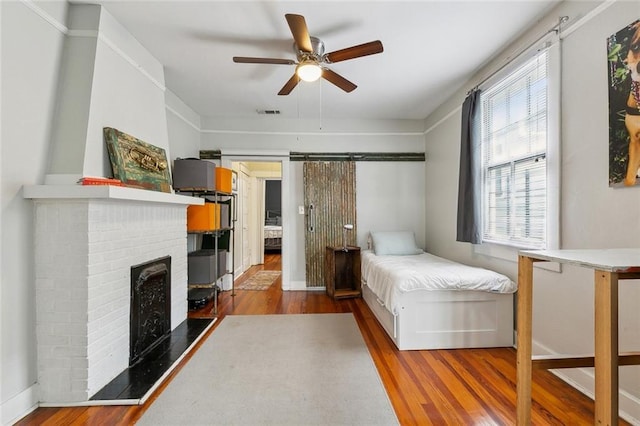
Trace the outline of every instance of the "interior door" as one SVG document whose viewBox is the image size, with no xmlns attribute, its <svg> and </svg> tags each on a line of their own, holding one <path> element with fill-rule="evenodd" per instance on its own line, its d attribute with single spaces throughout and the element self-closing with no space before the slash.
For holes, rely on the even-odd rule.
<svg viewBox="0 0 640 426">
<path fill-rule="evenodd" d="M 250 260 L 251 252 L 251 248 L 249 242 L 249 224 L 248 215 L 251 210 L 250 197 L 251 186 L 250 181 L 241 163 L 234 163 L 238 174 L 237 179 L 236 211 L 234 216 L 236 219 L 234 233 L 234 257 L 235 277 L 239 276 L 252 266 Z"/>
<path fill-rule="evenodd" d="M 240 195 L 242 199 L 242 205 L 246 207 L 242 211 L 242 253 L 242 258 L 243 272 L 251 267 L 251 248 L 249 234 L 249 225 L 250 223 L 249 212 L 251 188 L 251 181 L 245 173 L 240 173 L 240 185 L 243 189 Z"/>
<path fill-rule="evenodd" d="M 355 163 L 351 161 L 315 162 L 303 163 L 304 200 L 306 212 L 305 217 L 305 259 L 306 281 L 307 287 L 324 287 L 324 270 L 325 252 L 327 246 L 343 246 L 343 227 L 347 224 L 353 225 L 354 229 L 346 231 L 346 244 L 355 245 L 356 241 L 356 226 Z"/>
</svg>

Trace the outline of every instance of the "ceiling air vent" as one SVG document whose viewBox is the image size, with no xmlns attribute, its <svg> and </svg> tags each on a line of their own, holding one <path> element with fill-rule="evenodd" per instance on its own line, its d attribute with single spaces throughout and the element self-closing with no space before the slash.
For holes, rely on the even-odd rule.
<svg viewBox="0 0 640 426">
<path fill-rule="evenodd" d="M 280 110 L 257 110 L 258 115 L 259 114 L 272 115 L 278 115 L 280 114 Z"/>
</svg>

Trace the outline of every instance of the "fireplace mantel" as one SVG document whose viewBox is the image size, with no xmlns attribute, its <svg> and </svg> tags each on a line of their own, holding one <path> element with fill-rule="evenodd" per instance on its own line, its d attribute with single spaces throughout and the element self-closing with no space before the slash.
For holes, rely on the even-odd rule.
<svg viewBox="0 0 640 426">
<path fill-rule="evenodd" d="M 135 188 L 107 185 L 29 185 L 23 187 L 23 197 L 29 199 L 106 199 L 126 201 L 138 201 L 160 203 L 190 205 L 202 205 L 205 201 L 201 198 Z"/>
</svg>

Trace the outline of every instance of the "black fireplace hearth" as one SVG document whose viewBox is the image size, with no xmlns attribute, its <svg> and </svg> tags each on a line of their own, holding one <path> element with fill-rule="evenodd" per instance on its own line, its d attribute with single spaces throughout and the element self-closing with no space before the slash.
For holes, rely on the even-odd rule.
<svg viewBox="0 0 640 426">
<path fill-rule="evenodd" d="M 92 397 L 91 400 L 128 405 L 133 404 L 138 404 L 140 400 L 145 400 L 151 391 L 168 372 L 172 371 L 183 357 L 197 346 L 197 342 L 202 338 L 213 324 L 215 319 L 190 318 L 185 320 L 171 332 L 169 338 L 165 339 L 152 350 L 145 355 L 143 359 L 126 369 Z"/>
</svg>

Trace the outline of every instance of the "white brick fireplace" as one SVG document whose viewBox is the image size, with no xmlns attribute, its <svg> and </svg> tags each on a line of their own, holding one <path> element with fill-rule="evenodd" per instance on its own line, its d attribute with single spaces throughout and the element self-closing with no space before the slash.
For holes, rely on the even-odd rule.
<svg viewBox="0 0 640 426">
<path fill-rule="evenodd" d="M 103 133 L 103 127 L 112 126 L 164 150 L 171 162 L 165 100 L 164 67 L 136 39 L 99 4 L 70 4 L 65 23 L 64 53 L 60 59 L 59 84 L 51 130 L 50 158 L 43 185 L 25 186 L 23 196 L 34 200 L 35 272 L 38 401 L 43 405 L 91 404 L 90 398 L 129 366 L 130 267 L 167 256 L 171 256 L 171 330 L 175 328 L 187 318 L 187 256 L 186 205 L 204 203 L 201 199 L 166 193 L 114 186 L 76 186 L 79 177 L 113 177 Z"/>
<path fill-rule="evenodd" d="M 50 405 L 87 402 L 93 395 L 129 366 L 130 266 L 171 255 L 171 330 L 175 329 L 187 316 L 187 257 L 186 204 L 202 204 L 202 199 L 122 187 L 47 185 L 24 187 L 24 197 L 34 199 L 35 223 L 35 241 L 38 378 L 41 403 Z"/>
</svg>

